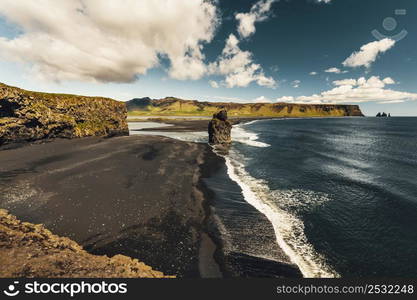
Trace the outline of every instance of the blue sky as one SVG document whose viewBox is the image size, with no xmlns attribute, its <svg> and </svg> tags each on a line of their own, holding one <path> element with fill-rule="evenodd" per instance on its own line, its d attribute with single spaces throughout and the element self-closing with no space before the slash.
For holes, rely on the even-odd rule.
<svg viewBox="0 0 417 300">
<path fill-rule="evenodd" d="M 154 98 L 169 96 L 208 101 L 319 103 L 359 104 L 367 115 L 373 115 L 380 111 L 390 112 L 394 115 L 417 115 L 417 17 L 417 0 L 333 0 L 329 1 L 307 0 L 244 0 L 196 1 L 178 0 L 127 0 L 123 7 L 116 1 L 77 0 L 73 1 L 33 0 L 29 6 L 25 0 L 2 0 L 0 11 L 0 82 L 33 90 L 106 96 L 121 100 L 148 96 Z M 396 35 L 407 31 L 406 37 Z M 385 37 L 375 36 L 375 30 Z"/>
</svg>

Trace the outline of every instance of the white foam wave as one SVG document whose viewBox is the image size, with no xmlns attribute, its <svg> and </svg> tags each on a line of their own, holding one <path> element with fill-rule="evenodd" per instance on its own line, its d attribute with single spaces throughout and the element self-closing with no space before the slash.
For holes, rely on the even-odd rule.
<svg viewBox="0 0 417 300">
<path fill-rule="evenodd" d="M 207 132 L 168 132 L 158 131 L 158 127 L 166 127 L 171 125 L 167 124 L 151 122 L 129 122 L 130 135 L 154 135 L 163 136 L 189 142 L 205 143 L 208 139 L 208 135 Z M 259 137 L 256 133 L 250 132 L 241 127 L 241 125 L 246 125 L 259 121 L 257 120 L 244 124 L 240 124 L 232 127 L 232 141 L 237 142 L 244 144 L 254 147 L 270 147 L 269 144 L 258 141 Z M 155 130 L 149 131 L 143 131 L 139 130 L 145 128 L 155 128 Z"/>
<path fill-rule="evenodd" d="M 151 135 L 162 136 L 179 140 L 187 142 L 206 143 L 208 139 L 208 134 L 205 132 L 166 132 L 160 131 L 154 130 L 156 131 L 130 131 L 130 135 Z"/>
<path fill-rule="evenodd" d="M 294 201 L 291 201 L 294 192 L 271 191 L 264 181 L 252 177 L 247 173 L 237 151 L 233 150 L 229 155 L 225 156 L 226 163 L 229 177 L 241 187 L 244 199 L 267 217 L 272 224 L 275 232 L 277 243 L 290 259 L 294 263 L 299 267 L 304 277 L 314 277 L 325 278 L 340 277 L 337 273 L 325 264 L 323 257 L 318 254 L 309 243 L 304 233 L 304 224 L 297 216 L 282 208 L 290 203 L 294 206 Z M 326 198 L 320 197 L 314 199 L 307 194 L 305 198 L 307 201 L 299 201 L 304 205 L 312 205 L 308 201 L 314 201 L 315 205 L 320 205 L 320 201 L 326 201 Z M 300 209 L 303 209 L 301 204 Z M 276 205 L 277 202 L 281 204 Z"/>
<path fill-rule="evenodd" d="M 258 122 L 262 120 L 254 120 L 246 123 L 242 123 L 242 125 L 250 125 Z"/>
<path fill-rule="evenodd" d="M 269 147 L 271 146 L 269 144 L 258 141 L 259 137 L 256 133 L 251 132 L 247 131 L 239 125 L 232 127 L 232 141 L 241 143 L 254 147 L 258 147 L 262 148 Z"/>
</svg>

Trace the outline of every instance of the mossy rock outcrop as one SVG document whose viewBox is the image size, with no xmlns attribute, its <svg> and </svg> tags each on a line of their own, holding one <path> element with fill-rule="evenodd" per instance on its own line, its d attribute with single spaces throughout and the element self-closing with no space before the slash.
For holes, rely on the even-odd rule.
<svg viewBox="0 0 417 300">
<path fill-rule="evenodd" d="M 90 136 L 105 136 L 128 135 L 128 128 L 126 119 L 127 113 L 126 107 L 124 103 L 112 99 L 97 97 L 88 97 L 64 94 L 53 94 L 28 91 L 0 83 L 0 145 L 7 143 L 38 140 L 43 139 L 60 137 L 65 138 L 74 138 Z"/>
<path fill-rule="evenodd" d="M 35 277 L 58 278 L 62 277 L 69 278 L 154 278 L 173 277 L 171 276 L 166 276 L 162 273 L 154 270 L 149 266 L 135 259 L 122 255 L 116 255 L 112 257 L 93 255 L 88 253 L 77 243 L 65 237 L 61 237 L 53 234 L 42 225 L 22 222 L 14 216 L 9 214 L 6 210 L 0 209 L 0 263 L 2 267 L 0 270 L 0 278 L 18 278 L 22 277 L 31 278 Z"/>
</svg>

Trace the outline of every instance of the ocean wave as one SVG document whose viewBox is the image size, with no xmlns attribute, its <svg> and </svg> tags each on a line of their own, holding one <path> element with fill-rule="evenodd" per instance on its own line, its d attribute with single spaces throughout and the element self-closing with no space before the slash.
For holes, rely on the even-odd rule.
<svg viewBox="0 0 417 300">
<path fill-rule="evenodd" d="M 254 121 L 251 121 L 247 122 L 241 124 L 243 125 L 251 125 L 260 121 L 263 121 L 261 120 L 252 120 Z"/>
<path fill-rule="evenodd" d="M 270 147 L 270 145 L 269 144 L 258 141 L 259 137 L 257 134 L 246 130 L 242 127 L 242 125 L 237 125 L 232 128 L 232 139 L 234 142 L 238 142 L 244 144 L 254 147 L 258 147 L 263 148 Z M 248 125 L 249 123 L 245 124 L 244 125 Z"/>
<path fill-rule="evenodd" d="M 206 143 L 208 139 L 208 133 L 204 131 L 194 132 L 170 132 L 158 131 L 158 127 L 166 127 L 172 125 L 152 122 L 130 122 L 129 125 L 130 135 L 154 135 L 163 136 L 176 139 L 183 141 L 189 142 Z M 232 131 L 232 141 L 248 145 L 254 147 L 270 147 L 269 144 L 258 141 L 259 138 L 257 134 L 252 132 L 247 131 L 241 126 L 252 124 L 261 120 L 255 120 L 248 123 L 233 126 Z M 149 131 L 145 131 L 139 130 L 145 128 L 155 128 L 155 130 Z"/>
<path fill-rule="evenodd" d="M 315 205 L 319 205 L 328 199 L 319 195 L 313 196 L 307 193 L 298 191 L 271 191 L 264 181 L 252 177 L 246 170 L 241 156 L 236 150 L 232 150 L 225 158 L 229 177 L 240 186 L 245 200 L 266 216 L 273 226 L 275 233 L 277 242 L 281 249 L 285 252 L 292 262 L 298 266 L 304 277 L 311 277 L 328 278 L 339 277 L 339 274 L 326 265 L 323 257 L 315 251 L 307 239 L 304 233 L 304 224 L 295 214 L 288 212 L 285 208 L 296 205 L 298 210 L 304 209 L 308 206 Z M 295 194 L 305 200 L 294 202 L 293 199 Z"/>
</svg>

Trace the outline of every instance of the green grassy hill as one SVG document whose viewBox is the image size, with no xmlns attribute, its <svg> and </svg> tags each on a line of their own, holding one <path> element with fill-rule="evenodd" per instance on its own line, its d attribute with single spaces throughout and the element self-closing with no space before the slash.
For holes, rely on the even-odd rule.
<svg viewBox="0 0 417 300">
<path fill-rule="evenodd" d="M 129 115 L 134 116 L 209 116 L 221 109 L 225 108 L 228 112 L 229 117 L 332 117 L 355 116 L 363 116 L 363 115 L 358 105 L 317 105 L 299 104 L 277 103 L 252 103 L 248 104 L 232 103 L 208 102 L 201 102 L 193 100 L 184 100 L 171 97 L 155 100 L 148 98 L 133 99 L 126 103 Z"/>
</svg>

